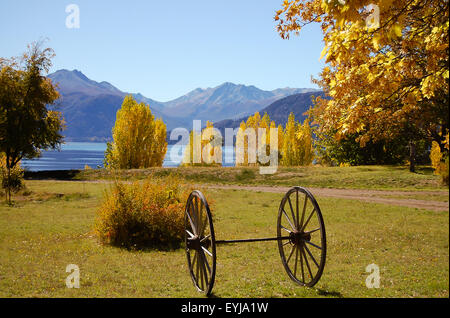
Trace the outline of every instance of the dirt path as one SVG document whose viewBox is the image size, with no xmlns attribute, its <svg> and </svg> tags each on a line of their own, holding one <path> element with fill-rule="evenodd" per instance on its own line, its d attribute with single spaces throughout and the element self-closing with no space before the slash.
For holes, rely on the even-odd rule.
<svg viewBox="0 0 450 318">
<path fill-rule="evenodd" d="M 347 189 L 321 188 L 312 188 L 308 187 L 308 189 L 313 195 L 318 196 L 339 198 L 364 201 L 369 202 L 423 209 L 435 211 L 449 211 L 449 202 L 431 200 L 413 199 L 407 198 L 403 199 L 394 197 L 422 195 L 442 195 L 449 194 L 449 192 L 443 191 L 406 191 L 384 190 Z M 197 186 L 218 189 L 230 189 L 276 193 L 286 193 L 291 187 L 271 186 L 252 186 L 232 185 L 210 184 L 200 184 Z M 52 180 L 52 182 L 76 182 L 99 183 L 110 183 L 113 181 L 107 180 L 73 181 L 66 181 Z M 393 195 L 393 199 L 389 197 Z"/>
<path fill-rule="evenodd" d="M 308 188 L 313 195 L 319 196 L 359 200 L 370 202 L 401 206 L 431 210 L 436 211 L 449 211 L 449 202 L 445 202 L 430 200 L 391 198 L 384 197 L 387 196 L 412 196 L 420 194 L 421 195 L 439 195 L 448 194 L 448 192 L 442 191 L 422 191 L 418 192 L 408 191 L 391 191 L 371 190 L 349 189 L 314 188 Z M 288 191 L 289 187 L 252 186 L 228 185 L 208 185 L 209 188 L 222 189 L 230 189 L 265 192 L 278 193 L 284 193 Z"/>
</svg>

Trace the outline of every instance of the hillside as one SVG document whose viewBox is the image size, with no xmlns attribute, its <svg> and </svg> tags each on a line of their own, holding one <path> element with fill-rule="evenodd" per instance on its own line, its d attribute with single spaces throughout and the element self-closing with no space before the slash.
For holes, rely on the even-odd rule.
<svg viewBox="0 0 450 318">
<path fill-rule="evenodd" d="M 274 102 L 268 106 L 258 111 L 262 117 L 264 113 L 267 113 L 272 121 L 273 119 L 278 126 L 280 124 L 284 126 L 286 124 L 288 117 L 291 112 L 294 113 L 296 120 L 303 122 L 306 117 L 305 112 L 309 110 L 313 105 L 312 98 L 315 96 L 324 96 L 324 93 L 319 91 L 313 91 L 315 92 L 310 92 L 295 94 L 281 99 Z M 225 128 L 238 128 L 241 122 L 247 120 L 248 116 L 245 116 L 237 119 L 227 119 L 214 123 L 214 127 L 220 130 L 223 136 Z"/>
<path fill-rule="evenodd" d="M 155 116 L 163 119 L 169 131 L 177 127 L 192 129 L 192 119 L 202 120 L 204 126 L 207 120 L 218 122 L 227 118 L 241 118 L 260 110 L 280 99 L 292 94 L 310 92 L 316 90 L 305 88 L 281 88 L 270 91 L 262 90 L 254 86 L 239 85 L 228 82 L 213 88 L 198 88 L 180 97 L 168 102 L 158 102 L 139 93 L 130 93 L 122 91 L 106 81 L 98 82 L 90 79 L 78 70 L 60 70 L 47 76 L 57 85 L 61 96 L 55 107 L 62 112 L 68 127 L 64 132 L 67 141 L 105 141 L 111 139 L 111 130 L 114 124 L 117 111 L 121 106 L 124 97 L 129 94 L 133 95 L 138 102 L 143 102 L 150 105 L 152 112 Z M 280 120 L 284 114 L 273 110 L 273 114 L 280 113 Z"/>
</svg>

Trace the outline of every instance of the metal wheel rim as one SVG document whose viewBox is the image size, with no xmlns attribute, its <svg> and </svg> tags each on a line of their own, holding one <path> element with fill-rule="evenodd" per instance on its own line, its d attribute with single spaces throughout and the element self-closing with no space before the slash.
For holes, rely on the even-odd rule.
<svg viewBox="0 0 450 318">
<path fill-rule="evenodd" d="M 201 192 L 196 190 L 191 193 L 187 201 L 185 209 L 185 239 L 186 253 L 190 275 L 194 285 L 198 291 L 210 295 L 215 281 L 216 261 L 216 247 L 214 230 L 211 213 L 207 202 L 204 196 Z M 200 211 L 200 219 L 198 214 L 193 214 L 192 211 Z M 194 240 L 192 236 L 196 237 Z"/>
<path fill-rule="evenodd" d="M 281 201 L 277 221 L 277 236 L 281 237 L 287 233 L 293 238 L 286 241 L 279 240 L 278 244 L 280 256 L 284 267 L 289 277 L 296 283 L 303 286 L 312 287 L 319 281 L 325 267 L 326 253 L 326 235 L 324 222 L 320 208 L 312 194 L 307 189 L 300 187 L 292 187 L 285 195 Z M 285 247 L 289 250 L 288 256 L 286 258 Z M 294 203 L 290 198 L 294 193 Z M 300 197 L 303 197 L 302 207 L 300 201 Z M 316 244 L 318 238 L 321 244 Z M 311 232 L 308 237 L 308 232 L 313 230 L 315 230 Z M 315 223 L 311 223 L 312 218 Z"/>
</svg>

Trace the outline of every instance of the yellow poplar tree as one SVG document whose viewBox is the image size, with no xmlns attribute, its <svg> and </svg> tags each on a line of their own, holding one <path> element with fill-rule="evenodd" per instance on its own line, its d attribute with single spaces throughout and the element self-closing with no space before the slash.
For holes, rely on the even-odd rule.
<svg viewBox="0 0 450 318">
<path fill-rule="evenodd" d="M 161 119 L 155 120 L 149 106 L 143 103 L 137 103 L 131 95 L 125 97 L 121 109 L 118 110 L 115 124 L 112 130 L 113 138 L 113 142 L 109 144 L 106 153 L 106 163 L 108 167 L 122 169 L 132 169 L 162 166 L 163 160 L 167 150 L 166 133 L 166 127 Z"/>
<path fill-rule="evenodd" d="M 214 135 L 213 128 L 213 122 L 207 121 L 206 127 L 202 131 L 200 135 L 194 131 L 191 131 L 189 140 L 189 144 L 187 145 L 185 150 L 184 155 L 182 166 L 216 166 L 222 164 L 222 145 L 221 138 L 218 138 L 219 136 Z M 195 150 L 199 151 L 199 155 L 200 163 L 194 163 L 194 133 L 197 140 L 201 140 L 201 145 L 200 149 Z M 201 137 L 206 137 L 204 133 L 209 133 L 209 138 L 205 138 L 205 140 Z"/>
<path fill-rule="evenodd" d="M 236 138 L 236 158 L 243 156 L 243 162 L 239 162 L 236 160 L 236 166 L 255 166 L 261 164 L 258 162 L 250 162 L 249 155 L 249 134 L 252 132 L 245 133 L 248 128 L 254 133 L 255 143 L 256 148 L 267 155 L 271 154 L 270 153 L 270 128 L 276 128 L 276 125 L 274 121 L 271 121 L 269 116 L 266 112 L 261 119 L 259 112 L 256 112 L 253 116 L 249 116 L 246 122 L 242 121 L 238 130 Z M 261 129 L 265 130 L 265 138 L 259 135 Z M 279 144 L 280 142 L 280 138 L 278 138 Z M 277 132 L 280 134 L 280 131 Z"/>
<path fill-rule="evenodd" d="M 290 113 L 284 132 L 284 136 L 282 137 L 281 160 L 281 164 L 285 166 L 291 166 L 308 165 L 312 163 L 313 157 L 313 141 L 312 132 L 308 120 L 305 120 L 303 125 L 296 121 L 294 113 Z"/>
</svg>

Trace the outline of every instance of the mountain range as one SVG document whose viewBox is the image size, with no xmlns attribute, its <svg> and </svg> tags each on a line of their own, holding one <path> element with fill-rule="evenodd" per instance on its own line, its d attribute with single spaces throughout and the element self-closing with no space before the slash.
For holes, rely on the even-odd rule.
<svg viewBox="0 0 450 318">
<path fill-rule="evenodd" d="M 275 122 L 277 126 L 281 124 L 281 125 L 285 126 L 287 122 L 289 114 L 292 112 L 294 114 L 296 121 L 303 122 L 306 117 L 306 113 L 313 105 L 313 97 L 317 97 L 319 96 L 325 98 L 325 94 L 321 91 L 312 91 L 314 92 L 309 92 L 294 94 L 283 98 L 274 102 L 268 106 L 258 111 L 262 117 L 264 113 L 268 114 L 271 120 Z M 246 122 L 249 116 L 245 116 L 237 119 L 228 119 L 220 121 L 214 124 L 214 127 L 220 130 L 223 136 L 225 128 L 238 128 L 242 121 Z"/>
<path fill-rule="evenodd" d="M 277 123 L 283 123 L 290 111 L 303 112 L 304 108 L 308 109 L 311 104 L 311 94 L 320 93 L 318 90 L 309 88 L 281 88 L 270 91 L 261 90 L 257 87 L 231 83 L 227 82 L 214 88 L 198 88 L 176 99 L 166 102 L 160 102 L 144 96 L 139 93 L 131 93 L 122 91 L 106 81 L 98 82 L 90 79 L 78 70 L 59 70 L 47 76 L 56 85 L 61 96 L 55 107 L 62 112 L 66 122 L 66 129 L 64 133 L 66 141 L 105 141 L 111 139 L 111 131 L 116 118 L 116 112 L 121 106 L 124 96 L 131 94 L 139 102 L 143 102 L 149 105 L 154 115 L 163 119 L 169 131 L 177 127 L 192 129 L 192 119 L 201 120 L 205 126 L 207 119 L 220 125 L 227 119 L 234 121 L 239 120 L 258 111 L 266 111 Z"/>
</svg>

